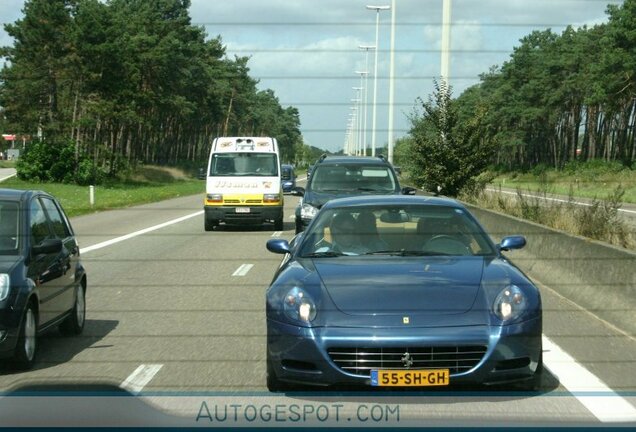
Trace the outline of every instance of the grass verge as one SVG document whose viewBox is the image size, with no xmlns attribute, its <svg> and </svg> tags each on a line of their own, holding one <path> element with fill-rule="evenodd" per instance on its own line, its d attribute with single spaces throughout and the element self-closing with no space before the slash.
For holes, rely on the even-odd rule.
<svg viewBox="0 0 636 432">
<path fill-rule="evenodd" d="M 126 207 L 169 199 L 184 196 L 199 194 L 203 195 L 205 191 L 205 181 L 164 174 L 171 172 L 160 168 L 146 166 L 143 170 L 137 171 L 132 178 L 119 181 L 113 181 L 95 187 L 95 205 L 91 207 L 89 201 L 89 187 L 69 184 L 55 183 L 36 183 L 23 181 L 14 177 L 0 183 L 1 188 L 42 190 L 58 198 L 69 217 L 100 211 Z"/>
<path fill-rule="evenodd" d="M 620 218 L 618 211 L 624 199 L 624 189 L 619 185 L 602 199 L 594 198 L 588 206 L 581 206 L 574 203 L 574 195 L 570 189 L 566 202 L 547 201 L 543 199 L 554 192 L 543 184 L 539 196 L 525 196 L 525 190 L 517 188 L 516 197 L 499 193 L 491 193 L 483 190 L 461 195 L 461 199 L 483 208 L 491 209 L 567 232 L 612 244 L 628 249 L 636 250 L 636 234 L 633 227 Z"/>
<path fill-rule="evenodd" d="M 491 186 L 515 189 L 519 188 L 534 191 L 540 191 L 548 185 L 551 193 L 567 196 L 571 193 L 574 197 L 589 198 L 594 198 L 606 196 L 618 187 L 624 188 L 623 201 L 629 203 L 636 203 L 636 170 L 626 169 L 586 169 L 582 168 L 575 171 L 538 170 L 527 173 L 507 173 L 497 174 L 491 182 Z"/>
</svg>

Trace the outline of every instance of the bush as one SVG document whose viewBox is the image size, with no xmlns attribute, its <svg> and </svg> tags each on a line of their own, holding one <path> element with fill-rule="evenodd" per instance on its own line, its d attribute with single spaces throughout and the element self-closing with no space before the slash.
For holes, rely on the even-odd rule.
<svg viewBox="0 0 636 432">
<path fill-rule="evenodd" d="M 578 161 L 576 160 L 568 162 L 564 167 L 564 172 L 571 174 L 580 174 L 594 177 L 599 175 L 617 173 L 630 168 L 617 161 L 608 161 L 601 159 L 593 159 L 586 161 Z"/>
<path fill-rule="evenodd" d="M 16 164 L 17 175 L 21 180 L 37 182 L 50 182 L 73 183 L 83 185 L 100 183 L 104 177 L 104 172 L 86 155 L 80 154 L 77 164 L 75 158 L 75 147 L 73 142 L 69 141 L 58 142 L 50 141 L 35 141 L 28 145 L 25 151 Z"/>
</svg>

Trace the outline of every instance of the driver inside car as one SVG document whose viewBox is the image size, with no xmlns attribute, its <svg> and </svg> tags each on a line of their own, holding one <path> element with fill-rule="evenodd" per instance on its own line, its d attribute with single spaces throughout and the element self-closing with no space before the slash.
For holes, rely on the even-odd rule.
<svg viewBox="0 0 636 432">
<path fill-rule="evenodd" d="M 358 255 L 370 252 L 370 248 L 362 244 L 360 237 L 356 228 L 356 221 L 350 213 L 337 213 L 332 219 L 328 228 L 325 228 L 325 235 L 318 244 L 315 252 L 319 253 L 324 252 L 337 252 L 346 255 Z"/>
</svg>

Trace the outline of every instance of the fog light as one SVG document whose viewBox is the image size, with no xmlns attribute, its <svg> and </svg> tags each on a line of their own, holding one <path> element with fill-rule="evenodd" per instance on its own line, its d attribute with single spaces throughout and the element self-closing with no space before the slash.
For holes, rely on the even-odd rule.
<svg viewBox="0 0 636 432">
<path fill-rule="evenodd" d="M 0 342 L 3 342 L 8 332 L 5 330 L 0 330 Z"/>
</svg>

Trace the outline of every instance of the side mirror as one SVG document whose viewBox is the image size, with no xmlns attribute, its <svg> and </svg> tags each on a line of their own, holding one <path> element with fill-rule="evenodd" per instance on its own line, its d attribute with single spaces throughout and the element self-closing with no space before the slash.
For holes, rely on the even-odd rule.
<svg viewBox="0 0 636 432">
<path fill-rule="evenodd" d="M 526 240 L 524 236 L 519 235 L 509 236 L 503 238 L 497 248 L 500 250 L 506 251 L 514 249 L 519 249 L 523 248 L 526 244 Z"/>
<path fill-rule="evenodd" d="M 32 247 L 32 252 L 35 257 L 42 254 L 50 254 L 57 253 L 61 252 L 63 245 L 62 240 L 55 238 L 57 239 L 47 239 L 43 241 L 38 245 Z"/>
<path fill-rule="evenodd" d="M 295 196 L 304 196 L 305 193 L 305 189 L 302 187 L 296 187 L 292 189 L 291 194 Z"/>
<path fill-rule="evenodd" d="M 281 239 L 271 239 L 266 242 L 266 247 L 268 251 L 279 254 L 284 254 L 291 253 L 290 245 L 287 240 Z"/>
<path fill-rule="evenodd" d="M 417 190 L 418 189 L 416 189 L 412 187 L 404 187 L 401 189 L 401 193 L 404 195 L 415 195 Z"/>
</svg>

